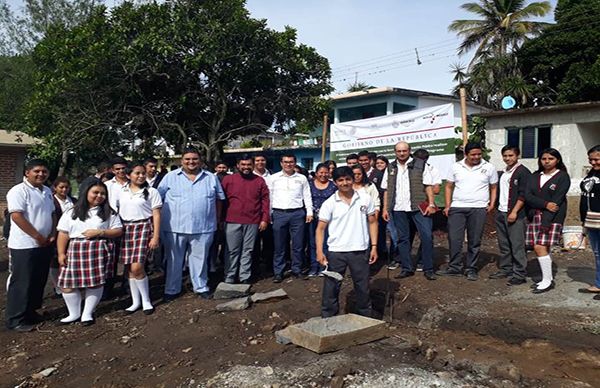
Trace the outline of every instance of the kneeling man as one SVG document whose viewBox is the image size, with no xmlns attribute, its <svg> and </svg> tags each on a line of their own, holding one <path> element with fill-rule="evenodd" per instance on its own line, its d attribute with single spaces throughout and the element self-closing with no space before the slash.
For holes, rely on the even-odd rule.
<svg viewBox="0 0 600 388">
<path fill-rule="evenodd" d="M 377 243 L 378 224 L 375 214 L 375 206 L 369 195 L 353 190 L 353 174 L 351 168 L 345 166 L 334 169 L 333 180 L 339 190 L 324 202 L 319 211 L 319 221 L 316 232 L 317 258 L 321 265 L 328 266 L 328 270 L 337 272 L 344 275 L 347 266 L 350 270 L 356 295 L 356 312 L 361 315 L 371 317 L 371 302 L 369 294 L 369 265 L 375 263 L 377 259 Z M 321 316 L 324 318 L 336 315 L 339 310 L 339 294 L 341 282 L 325 275 L 322 299 L 322 309 Z M 328 257 L 323 254 L 323 241 L 326 227 L 330 235 L 327 242 L 328 250 Z"/>
</svg>

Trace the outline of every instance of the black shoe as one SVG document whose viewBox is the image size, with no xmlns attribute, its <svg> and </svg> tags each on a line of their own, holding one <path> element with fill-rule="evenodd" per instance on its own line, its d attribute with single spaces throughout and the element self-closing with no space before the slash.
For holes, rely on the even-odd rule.
<svg viewBox="0 0 600 388">
<path fill-rule="evenodd" d="M 25 319 L 27 323 L 31 324 L 35 324 L 40 323 L 44 321 L 44 316 L 34 311 L 27 314 Z"/>
<path fill-rule="evenodd" d="M 477 272 L 471 271 L 470 271 L 466 273 L 466 276 L 467 280 L 472 281 L 477 281 L 479 277 L 478 276 Z"/>
<path fill-rule="evenodd" d="M 295 279 L 303 280 L 307 280 L 308 279 L 308 275 L 305 275 L 301 273 L 299 274 L 292 274 L 292 277 Z"/>
<path fill-rule="evenodd" d="M 56 322 L 56 325 L 61 326 L 65 326 L 74 324 L 80 321 L 80 318 L 77 319 L 69 322 L 64 322 L 60 321 L 60 320 Z"/>
<path fill-rule="evenodd" d="M 508 278 L 509 276 L 510 275 L 506 273 L 501 271 L 499 271 L 489 275 L 488 279 L 497 279 Z"/>
<path fill-rule="evenodd" d="M 246 285 L 251 285 L 252 283 L 253 282 L 249 279 L 247 279 L 242 281 L 239 283 Z"/>
<path fill-rule="evenodd" d="M 131 315 L 138 311 L 139 308 L 135 310 L 126 310 L 128 309 L 123 310 L 123 316 L 124 314 L 126 316 Z"/>
<path fill-rule="evenodd" d="M 463 274 L 461 272 L 450 269 L 444 269 L 446 270 L 441 270 L 435 273 L 438 275 L 441 276 L 463 276 Z"/>
<path fill-rule="evenodd" d="M 92 320 L 82 321 L 81 320 L 81 325 L 84 326 L 90 326 L 95 324 L 95 319 L 90 319 Z"/>
<path fill-rule="evenodd" d="M 407 278 L 413 276 L 414 276 L 414 272 L 406 271 L 407 270 L 402 270 L 395 278 L 401 279 L 403 278 Z"/>
<path fill-rule="evenodd" d="M 424 272 L 424 277 L 428 280 L 435 280 L 437 279 L 433 271 L 426 271 L 428 272 Z"/>
<path fill-rule="evenodd" d="M 596 300 L 600 301 L 600 294 L 596 295 L 592 298 L 595 300 Z"/>
<path fill-rule="evenodd" d="M 151 315 L 153 314 L 155 310 L 154 308 L 149 308 L 151 309 L 144 309 L 143 312 L 145 315 Z"/>
<path fill-rule="evenodd" d="M 10 329 L 17 332 L 30 332 L 34 329 L 34 325 L 25 324 L 21 324 L 17 326 Z"/>
<path fill-rule="evenodd" d="M 165 303 L 169 303 L 175 300 L 178 296 L 178 294 L 164 294 L 163 298 L 163 302 Z"/>
<path fill-rule="evenodd" d="M 212 294 L 211 293 L 207 291 L 208 292 L 202 292 L 198 293 L 198 296 L 202 299 L 203 299 L 207 300 L 212 298 Z"/>
<path fill-rule="evenodd" d="M 525 279 L 512 277 L 512 278 L 509 279 L 506 284 L 509 286 L 514 286 L 523 284 L 527 282 Z"/>
<path fill-rule="evenodd" d="M 272 282 L 275 283 L 280 283 L 284 280 L 283 279 L 282 275 L 274 275 Z"/>
<path fill-rule="evenodd" d="M 555 287 L 555 284 L 553 280 L 550 285 L 547 287 L 543 289 L 540 289 L 536 288 L 532 290 L 532 293 L 537 294 L 539 294 L 544 293 L 549 291 Z"/>
</svg>

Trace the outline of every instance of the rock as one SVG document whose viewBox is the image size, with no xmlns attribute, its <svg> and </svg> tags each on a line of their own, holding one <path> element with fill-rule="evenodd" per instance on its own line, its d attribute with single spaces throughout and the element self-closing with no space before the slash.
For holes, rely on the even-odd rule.
<svg viewBox="0 0 600 388">
<path fill-rule="evenodd" d="M 353 370 L 350 366 L 346 365 L 342 365 L 344 366 L 337 367 L 333 372 L 333 376 L 337 376 L 344 377 L 347 375 L 353 374 L 354 371 Z"/>
<path fill-rule="evenodd" d="M 280 344 L 285 345 L 292 343 L 292 342 L 290 338 L 290 334 L 287 328 L 283 329 L 275 332 L 275 336 L 276 342 Z"/>
<path fill-rule="evenodd" d="M 251 345 L 258 345 L 259 343 L 259 341 L 255 339 L 252 340 L 248 343 Z"/>
<path fill-rule="evenodd" d="M 288 297 L 288 294 L 281 288 L 278 289 L 273 291 L 272 291 L 264 293 L 256 293 L 251 296 L 251 300 L 253 304 L 254 303 L 266 301 L 274 301 L 284 299 Z"/>
<path fill-rule="evenodd" d="M 426 360 L 430 362 L 434 360 L 435 359 L 437 355 L 437 351 L 436 350 L 432 348 L 428 348 L 425 352 L 425 356 Z"/>
<path fill-rule="evenodd" d="M 226 311 L 238 311 L 247 309 L 250 305 L 250 298 L 246 296 L 247 297 L 239 298 L 235 299 L 228 302 L 223 303 L 216 306 L 216 310 L 221 312 Z"/>
<path fill-rule="evenodd" d="M 213 299 L 226 299 L 239 298 L 248 295 L 250 291 L 251 285 L 241 284 L 230 284 L 222 282 L 218 284 L 218 285 L 213 295 Z"/>
<path fill-rule="evenodd" d="M 508 363 L 499 363 L 492 365 L 489 369 L 489 376 L 504 379 L 517 383 L 521 381 L 521 372 L 517 367 L 512 364 Z"/>
<path fill-rule="evenodd" d="M 341 376 L 336 376 L 331 379 L 330 387 L 333 388 L 342 388 L 344 384 L 344 378 Z"/>
<path fill-rule="evenodd" d="M 32 376 L 33 379 L 40 379 L 45 378 L 49 376 L 54 373 L 57 369 L 58 368 L 52 367 L 48 368 L 47 368 L 33 375 Z"/>
<path fill-rule="evenodd" d="M 272 367 L 271 366 L 267 366 L 262 368 L 263 372 L 265 375 L 269 376 L 274 374 L 274 371 Z"/>
<path fill-rule="evenodd" d="M 184 353 L 189 353 L 192 349 L 192 347 L 188 347 L 190 348 L 186 348 L 181 351 Z"/>
<path fill-rule="evenodd" d="M 131 340 L 131 337 L 129 336 L 123 336 L 120 341 L 121 343 L 126 344 Z"/>
<path fill-rule="evenodd" d="M 436 306 L 435 306 L 428 309 L 427 311 L 422 317 L 417 327 L 420 329 L 429 330 L 438 327 L 443 317 L 443 312 Z"/>
<path fill-rule="evenodd" d="M 272 312 L 270 316 L 270 318 L 280 318 L 280 315 L 276 312 Z"/>
</svg>

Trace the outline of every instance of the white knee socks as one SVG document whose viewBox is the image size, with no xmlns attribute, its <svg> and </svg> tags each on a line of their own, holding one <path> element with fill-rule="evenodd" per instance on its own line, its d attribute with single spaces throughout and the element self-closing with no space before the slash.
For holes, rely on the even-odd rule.
<svg viewBox="0 0 600 388">
<path fill-rule="evenodd" d="M 537 257 L 541 268 L 542 276 L 542 280 L 537 286 L 538 289 L 544 289 L 550 286 L 553 279 L 552 272 L 552 260 L 549 254 L 545 256 Z"/>
<path fill-rule="evenodd" d="M 138 289 L 138 284 L 135 278 L 129 278 L 130 293 L 131 295 L 132 300 L 132 304 L 130 307 L 126 308 L 126 311 L 133 312 L 139 309 L 140 307 L 140 293 Z"/>
<path fill-rule="evenodd" d="M 137 289 L 141 297 L 141 299 L 143 310 L 149 310 L 153 309 L 150 297 L 149 286 L 149 281 L 147 275 L 142 279 L 134 279 L 137 285 Z"/>
<path fill-rule="evenodd" d="M 66 318 L 61 319 L 60 322 L 64 323 L 68 323 L 76 321 L 81 317 L 81 294 L 79 289 L 75 289 L 72 293 L 61 293 L 67 307 L 69 314 Z"/>
<path fill-rule="evenodd" d="M 97 288 L 86 288 L 85 294 L 85 298 L 84 309 L 81 318 L 81 322 L 89 321 L 93 321 L 93 314 L 102 296 L 103 290 L 104 287 L 99 287 Z"/>
</svg>

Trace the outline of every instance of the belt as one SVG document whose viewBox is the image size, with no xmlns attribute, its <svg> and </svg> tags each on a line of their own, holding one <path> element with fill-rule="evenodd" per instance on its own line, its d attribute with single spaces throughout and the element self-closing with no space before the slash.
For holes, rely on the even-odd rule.
<svg viewBox="0 0 600 388">
<path fill-rule="evenodd" d="M 287 213 L 294 212 L 300 210 L 304 210 L 304 208 L 302 207 L 298 208 L 290 209 L 281 209 L 273 208 L 273 211 L 278 211 Z"/>
</svg>

